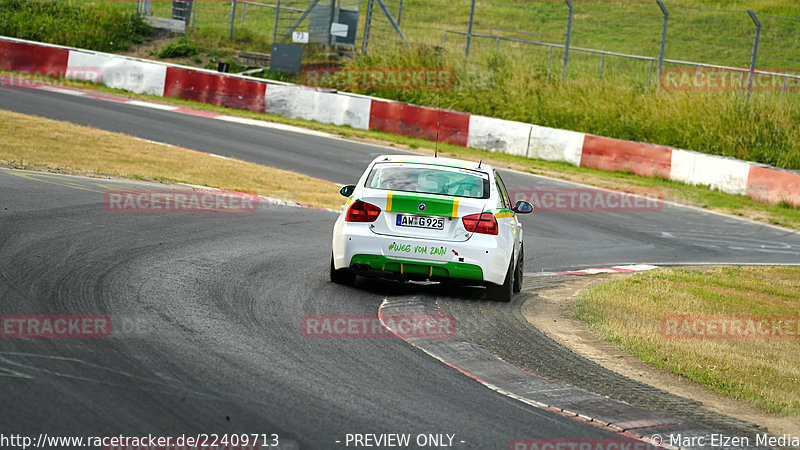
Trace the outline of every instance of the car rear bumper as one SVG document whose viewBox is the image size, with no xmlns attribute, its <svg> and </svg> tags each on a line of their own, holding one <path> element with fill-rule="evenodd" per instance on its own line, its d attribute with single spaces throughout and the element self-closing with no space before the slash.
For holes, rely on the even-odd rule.
<svg viewBox="0 0 800 450">
<path fill-rule="evenodd" d="M 369 272 L 392 273 L 407 276 L 408 278 L 437 279 L 445 278 L 483 282 L 484 280 L 482 267 L 476 265 L 456 262 L 441 263 L 412 260 L 404 260 L 382 256 L 357 254 L 352 257 L 350 267 L 359 272 Z"/>
<path fill-rule="evenodd" d="M 333 242 L 334 264 L 336 269 L 352 268 L 365 273 L 372 272 L 382 272 L 388 274 L 399 274 L 412 279 L 428 278 L 433 279 L 442 278 L 499 284 L 504 282 L 513 249 L 513 243 L 509 244 L 507 249 L 502 247 L 495 236 L 476 234 L 466 241 L 460 242 L 405 238 L 381 235 L 372 232 L 366 224 L 355 224 L 341 221 L 336 228 Z"/>
</svg>

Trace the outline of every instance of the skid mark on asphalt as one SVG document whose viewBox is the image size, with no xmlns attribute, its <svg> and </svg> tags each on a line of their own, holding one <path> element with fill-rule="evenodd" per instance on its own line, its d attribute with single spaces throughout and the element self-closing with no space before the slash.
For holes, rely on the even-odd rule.
<svg viewBox="0 0 800 450">
<path fill-rule="evenodd" d="M 197 398 L 203 398 L 223 401 L 223 399 L 215 395 L 194 390 L 157 380 L 139 376 L 119 370 L 92 363 L 75 358 L 19 352 L 0 352 L 0 362 L 16 369 L 0 368 L 0 371 L 6 371 L 19 374 L 18 378 L 35 379 L 35 376 L 18 372 L 17 369 L 23 370 L 29 373 L 37 373 L 71 380 L 87 382 L 107 386 L 141 390 L 153 393 L 181 395 L 189 394 Z M 137 387 L 129 381 L 134 380 L 150 384 L 151 388 Z M 51 367 L 58 365 L 63 366 L 59 370 L 44 368 L 45 364 Z M 117 377 L 118 381 L 110 381 L 109 377 Z"/>
</svg>

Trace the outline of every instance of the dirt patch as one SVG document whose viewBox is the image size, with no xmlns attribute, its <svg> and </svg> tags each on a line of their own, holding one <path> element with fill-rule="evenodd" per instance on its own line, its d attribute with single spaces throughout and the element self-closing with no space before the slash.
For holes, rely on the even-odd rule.
<svg viewBox="0 0 800 450">
<path fill-rule="evenodd" d="M 595 284 L 605 281 L 622 278 L 628 275 L 615 274 L 593 276 L 565 282 L 554 287 L 537 290 L 537 296 L 531 296 L 522 306 L 522 313 L 531 324 L 553 339 L 588 359 L 597 363 L 610 370 L 674 394 L 700 402 L 703 407 L 739 419 L 752 422 L 765 427 L 773 434 L 800 434 L 800 421 L 771 414 L 760 408 L 746 402 L 725 397 L 715 393 L 703 386 L 693 383 L 673 374 L 647 365 L 638 358 L 622 351 L 612 343 L 603 340 L 584 323 L 574 316 L 573 301 L 579 293 Z"/>
<path fill-rule="evenodd" d="M 166 58 L 160 58 L 156 55 L 160 50 L 176 38 L 182 36 L 181 34 L 161 29 L 153 29 L 153 36 L 145 42 L 134 45 L 129 49 L 118 54 L 131 57 L 194 67 L 204 68 L 211 59 L 211 57 L 202 52 L 195 56 L 188 57 Z"/>
<path fill-rule="evenodd" d="M 167 30 L 153 29 L 153 35 L 143 43 L 135 44 L 130 48 L 127 51 L 119 52 L 121 55 L 145 59 L 157 59 L 153 54 L 174 38 L 180 36 Z"/>
</svg>

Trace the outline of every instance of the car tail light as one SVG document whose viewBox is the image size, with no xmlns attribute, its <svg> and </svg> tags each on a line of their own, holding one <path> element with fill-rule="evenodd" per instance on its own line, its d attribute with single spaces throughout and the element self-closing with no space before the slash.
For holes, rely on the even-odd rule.
<svg viewBox="0 0 800 450">
<path fill-rule="evenodd" d="M 485 211 L 484 213 L 465 216 L 462 219 L 464 225 L 467 231 L 485 234 L 498 235 L 498 224 L 493 214 Z"/>
<path fill-rule="evenodd" d="M 357 200 L 350 206 L 345 219 L 348 222 L 374 222 L 381 212 L 380 208 L 372 204 Z"/>
</svg>

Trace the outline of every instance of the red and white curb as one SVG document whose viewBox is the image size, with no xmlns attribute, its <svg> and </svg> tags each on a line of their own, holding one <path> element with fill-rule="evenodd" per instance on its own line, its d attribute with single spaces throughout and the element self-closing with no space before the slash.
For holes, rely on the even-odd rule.
<svg viewBox="0 0 800 450">
<path fill-rule="evenodd" d="M 665 429 L 673 429 L 688 436 L 699 433 L 707 434 L 713 432 L 678 419 L 661 415 L 623 402 L 598 395 L 583 389 L 563 384 L 538 375 L 502 360 L 477 343 L 470 342 L 458 329 L 449 339 L 410 338 L 395 330 L 384 318 L 390 314 L 442 316 L 438 308 L 423 305 L 415 298 L 392 299 L 386 296 L 378 310 L 378 317 L 383 327 L 410 345 L 490 389 L 500 394 L 536 408 L 542 409 L 616 433 L 620 436 L 655 445 L 651 440 L 652 434 Z M 580 400 L 587 404 L 582 407 L 570 402 L 568 407 L 558 405 L 567 399 Z M 560 392 L 561 401 L 551 401 L 547 393 Z M 680 448 L 662 443 L 662 447 L 674 449 Z"/>
<path fill-rule="evenodd" d="M 607 267 L 583 269 L 579 270 L 571 271 L 543 272 L 525 273 L 524 276 L 535 277 L 561 275 L 586 276 L 591 275 L 611 273 L 633 273 L 654 270 L 659 268 L 659 266 L 643 264 L 633 264 L 631 265 L 624 265 Z"/>
</svg>

